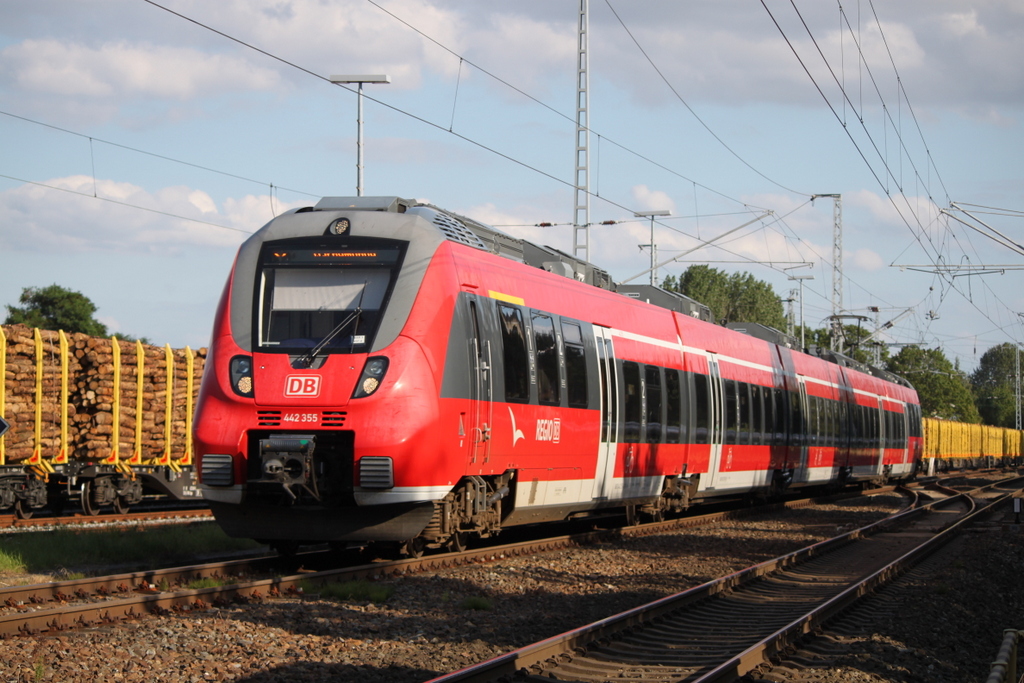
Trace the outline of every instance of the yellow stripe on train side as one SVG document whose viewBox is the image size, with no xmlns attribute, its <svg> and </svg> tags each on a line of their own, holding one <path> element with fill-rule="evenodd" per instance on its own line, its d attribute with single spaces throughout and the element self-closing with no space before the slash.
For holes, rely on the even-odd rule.
<svg viewBox="0 0 1024 683">
<path fill-rule="evenodd" d="M 488 290 L 488 295 L 492 298 L 521 306 L 525 306 L 525 302 L 522 298 L 500 292 L 496 292 L 492 290 Z"/>
</svg>

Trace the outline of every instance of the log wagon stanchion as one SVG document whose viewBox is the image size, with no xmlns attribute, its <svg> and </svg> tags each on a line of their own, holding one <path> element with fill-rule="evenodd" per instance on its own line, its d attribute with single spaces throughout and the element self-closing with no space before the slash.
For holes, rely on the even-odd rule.
<svg viewBox="0 0 1024 683">
<path fill-rule="evenodd" d="M 47 331 L 16 325 L 0 328 L 0 415 L 10 429 L 0 440 L 0 511 L 12 509 L 22 518 L 47 505 L 58 514 L 73 500 L 89 515 L 108 509 L 123 513 L 142 500 L 144 494 L 180 499 L 202 499 L 193 477 L 191 430 L 197 376 L 201 376 L 206 352 L 156 347 L 134 342 Z"/>
</svg>

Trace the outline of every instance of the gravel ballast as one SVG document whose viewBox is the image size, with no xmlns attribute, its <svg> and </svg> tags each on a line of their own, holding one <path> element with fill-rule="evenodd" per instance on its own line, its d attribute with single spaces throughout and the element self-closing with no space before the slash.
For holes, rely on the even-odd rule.
<svg viewBox="0 0 1024 683">
<path fill-rule="evenodd" d="M 242 681 L 263 683 L 273 681 L 423 681 L 679 591 L 879 519 L 903 504 L 898 496 L 884 495 L 786 512 L 772 519 L 750 518 L 654 536 L 638 538 L 381 581 L 393 590 L 385 603 L 332 601 L 313 596 L 270 600 L 262 604 L 220 608 L 57 634 L 0 641 L 0 683 L 46 681 Z M 913 576 L 897 592 L 900 605 L 860 641 L 851 642 L 847 660 L 836 666 L 829 681 L 984 681 L 1005 629 L 1024 625 L 1023 599 L 1016 585 L 1024 559 L 1017 527 L 993 523 L 984 531 L 966 533 L 929 575 Z"/>
</svg>

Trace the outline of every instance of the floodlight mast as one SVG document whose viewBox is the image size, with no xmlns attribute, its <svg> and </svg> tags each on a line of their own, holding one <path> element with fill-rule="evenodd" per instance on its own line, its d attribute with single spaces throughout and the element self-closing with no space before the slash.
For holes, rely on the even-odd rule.
<svg viewBox="0 0 1024 683">
<path fill-rule="evenodd" d="M 330 82 L 341 85 L 358 84 L 357 129 L 357 196 L 363 197 L 363 83 L 376 84 L 387 84 L 391 82 L 390 76 L 386 74 L 378 74 L 374 75 L 330 75 Z"/>
</svg>

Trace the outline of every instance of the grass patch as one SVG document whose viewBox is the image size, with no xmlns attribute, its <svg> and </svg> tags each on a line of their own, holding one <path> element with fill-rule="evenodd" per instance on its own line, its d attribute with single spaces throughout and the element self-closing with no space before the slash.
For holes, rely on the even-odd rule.
<svg viewBox="0 0 1024 683">
<path fill-rule="evenodd" d="M 228 538 L 216 523 L 203 522 L 191 524 L 153 528 L 141 526 L 107 530 L 86 530 L 63 528 L 36 533 L 7 534 L 0 538 L 0 573 L 51 573 L 65 567 L 79 567 L 121 565 L 138 565 L 146 568 L 186 560 L 192 560 L 199 555 L 258 548 L 259 544 L 251 540 Z"/>
<path fill-rule="evenodd" d="M 460 607 L 468 610 L 489 611 L 494 608 L 490 600 L 484 597 L 478 596 L 471 596 L 466 598 L 460 603 Z"/>
<path fill-rule="evenodd" d="M 185 589 L 195 590 L 207 588 L 218 587 L 238 583 L 238 578 L 224 578 L 207 577 L 196 579 L 185 584 Z M 165 587 L 160 590 L 168 590 Z"/>
<path fill-rule="evenodd" d="M 317 584 L 310 582 L 300 582 L 300 587 L 305 594 L 319 594 L 322 598 L 346 601 L 365 601 L 379 603 L 385 602 L 393 594 L 393 587 L 363 580 L 337 583 Z"/>
</svg>

